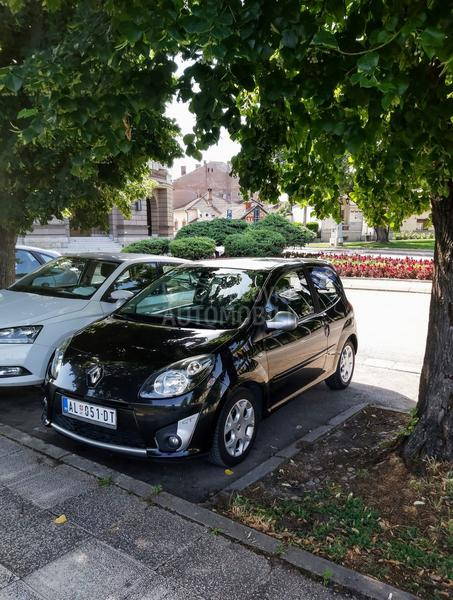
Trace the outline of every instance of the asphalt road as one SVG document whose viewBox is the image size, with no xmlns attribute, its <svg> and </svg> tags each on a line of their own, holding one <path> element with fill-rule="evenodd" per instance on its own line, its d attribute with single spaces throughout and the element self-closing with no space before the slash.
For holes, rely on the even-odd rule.
<svg viewBox="0 0 453 600">
<path fill-rule="evenodd" d="M 346 409 L 360 402 L 368 402 L 406 410 L 415 405 L 419 377 L 417 373 L 423 357 L 429 301 L 429 295 L 349 290 L 348 295 L 356 310 L 359 332 L 359 353 L 355 376 L 350 387 L 344 391 L 331 391 L 323 383 L 288 403 L 262 422 L 254 448 L 245 462 L 235 468 L 233 475 L 226 475 L 223 469 L 210 464 L 203 458 L 180 462 L 154 462 L 120 456 L 79 445 L 42 426 L 40 422 L 40 390 L 5 390 L 0 393 L 0 421 L 45 440 L 149 483 L 162 485 L 164 489 L 191 501 L 202 502 L 275 453 Z M 385 362 L 391 360 L 402 366 L 400 371 L 368 365 L 370 360 Z"/>
</svg>

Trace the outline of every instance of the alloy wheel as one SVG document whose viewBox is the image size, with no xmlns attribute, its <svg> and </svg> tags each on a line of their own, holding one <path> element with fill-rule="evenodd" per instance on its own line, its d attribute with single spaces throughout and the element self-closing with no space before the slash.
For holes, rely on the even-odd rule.
<svg viewBox="0 0 453 600">
<path fill-rule="evenodd" d="M 352 375 L 353 370 L 354 366 L 354 353 L 351 345 L 347 344 L 343 349 L 341 354 L 340 363 L 340 376 L 343 383 L 348 383 Z"/>
<path fill-rule="evenodd" d="M 231 408 L 226 419 L 224 429 L 224 438 L 225 448 L 229 455 L 233 457 L 239 457 L 247 450 L 252 440 L 255 428 L 255 411 L 250 401 L 246 399 L 240 399 Z"/>
</svg>

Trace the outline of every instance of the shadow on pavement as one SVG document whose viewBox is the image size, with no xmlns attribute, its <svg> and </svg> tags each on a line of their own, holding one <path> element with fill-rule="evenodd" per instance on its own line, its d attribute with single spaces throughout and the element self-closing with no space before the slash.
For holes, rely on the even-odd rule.
<svg viewBox="0 0 453 600">
<path fill-rule="evenodd" d="M 83 446 L 61 436 L 40 424 L 42 391 L 37 388 L 22 390 L 16 388 L 0 391 L 0 422 L 11 426 L 53 444 L 153 485 L 161 485 L 164 490 L 194 502 L 204 501 L 280 450 L 347 409 L 359 403 L 367 402 L 406 410 L 414 405 L 414 401 L 393 390 L 354 382 L 346 391 L 333 391 L 321 384 L 286 404 L 262 421 L 255 445 L 246 461 L 235 468 L 232 475 L 226 475 L 223 469 L 208 463 L 205 457 L 184 461 L 155 462 L 127 457 Z"/>
</svg>

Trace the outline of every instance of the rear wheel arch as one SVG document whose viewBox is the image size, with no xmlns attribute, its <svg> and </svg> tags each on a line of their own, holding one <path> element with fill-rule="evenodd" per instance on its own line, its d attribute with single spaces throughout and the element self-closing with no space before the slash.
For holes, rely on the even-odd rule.
<svg viewBox="0 0 453 600">
<path fill-rule="evenodd" d="M 358 342 L 357 335 L 355 334 L 351 334 L 347 339 L 346 341 L 351 341 L 354 347 L 355 353 L 356 354 L 357 354 L 358 348 Z"/>
</svg>

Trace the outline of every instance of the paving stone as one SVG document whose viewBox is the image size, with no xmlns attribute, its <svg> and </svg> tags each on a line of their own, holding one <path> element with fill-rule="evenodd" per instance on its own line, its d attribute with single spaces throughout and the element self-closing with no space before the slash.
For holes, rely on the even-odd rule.
<svg viewBox="0 0 453 600">
<path fill-rule="evenodd" d="M 0 590 L 5 587 L 7 586 L 17 579 L 17 577 L 8 569 L 7 569 L 0 564 Z"/>
<path fill-rule="evenodd" d="M 239 545 L 228 541 L 218 536 L 211 535 L 200 540 L 191 547 L 189 551 L 159 568 L 158 572 L 166 578 L 175 591 L 181 588 L 187 589 L 190 594 L 213 600 L 221 600 L 234 597 L 243 598 L 245 590 L 250 596 L 261 583 L 269 578 L 271 569 L 269 561 L 264 557 L 256 554 Z"/>
<path fill-rule="evenodd" d="M 58 525 L 54 523 L 54 515 L 46 511 L 42 511 L 17 521 L 15 527 L 9 528 L 0 527 L 0 563 L 20 577 L 25 576 L 72 549 L 87 538 L 87 533 L 69 523 Z"/>
<path fill-rule="evenodd" d="M 22 581 L 18 581 L 13 583 L 4 589 L 0 590 L 0 600 L 45 600 L 28 586 Z"/>
<path fill-rule="evenodd" d="M 181 588 L 177 590 L 173 590 L 163 578 L 157 579 L 152 582 L 142 582 L 123 598 L 120 600 L 207 600 L 207 596 L 203 598 L 193 593 L 192 591 Z"/>
<path fill-rule="evenodd" d="M 16 526 L 17 521 L 40 510 L 39 508 L 31 502 L 23 499 L 23 498 L 7 488 L 2 487 L 0 490 L 0 526 L 5 529 Z"/>
<path fill-rule="evenodd" d="M 50 471 L 54 464 L 53 461 L 34 452 L 26 450 L 21 450 L 0 457 L 0 483 L 8 487 L 28 477 L 39 474 L 43 474 Z"/>
<path fill-rule="evenodd" d="M 77 470 L 65 465 L 60 466 L 40 472 L 35 475 L 10 486 L 12 490 L 35 503 L 43 508 L 50 508 L 62 502 L 68 498 L 78 495 L 85 491 L 98 485 L 95 479 Z"/>
<path fill-rule="evenodd" d="M 145 502 L 112 486 L 105 488 L 97 488 L 65 502 L 54 509 L 55 512 L 64 513 L 69 520 L 92 532 L 116 548 L 121 549 L 143 562 L 150 568 L 154 568 L 181 552 L 204 535 L 209 535 L 204 527 L 185 520 L 178 516 L 156 507 L 150 506 Z"/>
<path fill-rule="evenodd" d="M 94 534 L 100 534 L 115 526 L 129 514 L 134 514 L 147 506 L 143 501 L 119 489 L 113 485 L 102 486 L 98 483 L 95 487 L 75 497 L 66 500 L 52 508 L 52 512 L 59 514 L 65 514 L 69 520 L 81 526 Z"/>
<path fill-rule="evenodd" d="M 252 595 L 247 596 L 247 600 L 319 600 L 320 597 L 324 600 L 346 600 L 353 598 L 349 595 L 340 594 L 328 589 L 321 584 L 313 581 L 301 575 L 300 572 L 279 566 L 275 566 L 268 581 L 264 582 Z"/>
<path fill-rule="evenodd" d="M 17 451 L 21 450 L 21 446 L 18 444 L 0 435 L 0 457 L 6 455 L 10 454 Z"/>
<path fill-rule="evenodd" d="M 136 561 L 96 540 L 91 540 L 28 576 L 24 581 L 48 600 L 105 600 L 115 598 L 124 598 L 129 590 L 140 580 L 146 580 L 149 584 L 156 575 L 142 566 Z"/>
</svg>

